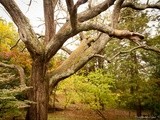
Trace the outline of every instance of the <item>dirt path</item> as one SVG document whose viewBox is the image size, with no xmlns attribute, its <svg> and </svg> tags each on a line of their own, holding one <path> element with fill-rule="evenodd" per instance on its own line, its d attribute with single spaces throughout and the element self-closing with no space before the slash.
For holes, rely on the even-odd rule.
<svg viewBox="0 0 160 120">
<path fill-rule="evenodd" d="M 79 107 L 75 106 L 71 106 L 73 107 L 70 107 L 66 109 L 61 111 L 51 112 L 50 112 L 48 116 L 49 118 L 49 120 L 103 120 L 101 116 L 99 115 L 93 110 L 78 106 Z M 102 112 L 103 114 L 107 119 L 108 120 L 134 120 L 135 113 L 133 112 L 131 112 L 124 110 L 110 109 Z"/>
</svg>

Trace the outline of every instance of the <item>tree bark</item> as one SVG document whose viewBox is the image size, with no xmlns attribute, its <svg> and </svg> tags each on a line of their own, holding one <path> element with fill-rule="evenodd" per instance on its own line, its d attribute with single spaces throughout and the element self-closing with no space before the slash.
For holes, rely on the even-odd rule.
<svg viewBox="0 0 160 120">
<path fill-rule="evenodd" d="M 139 118 L 142 114 L 142 109 L 141 100 L 139 98 L 137 101 L 137 106 L 136 113 Z"/>
<path fill-rule="evenodd" d="M 29 90 L 29 100 L 36 102 L 36 104 L 32 104 L 28 111 L 26 116 L 26 120 L 47 120 L 48 107 L 49 97 L 49 84 L 48 80 L 46 76 L 47 62 L 46 64 L 43 58 L 44 57 L 37 57 L 34 61 L 33 59 L 32 72 L 31 79 L 30 83 L 33 88 L 30 92 Z"/>
</svg>

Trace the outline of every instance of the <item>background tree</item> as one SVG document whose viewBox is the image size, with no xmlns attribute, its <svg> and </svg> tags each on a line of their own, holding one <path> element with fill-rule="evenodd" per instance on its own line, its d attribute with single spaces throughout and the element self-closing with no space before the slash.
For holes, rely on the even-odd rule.
<svg viewBox="0 0 160 120">
<path fill-rule="evenodd" d="M 2 119 L 11 119 L 17 116 L 20 116 L 21 114 L 20 109 L 27 107 L 29 107 L 29 104 L 23 100 L 25 100 L 25 97 L 21 94 L 25 91 L 29 89 L 30 88 L 26 86 L 25 81 L 26 78 L 25 77 L 24 69 L 26 65 L 24 61 L 23 56 L 24 58 L 23 54 L 18 51 L 20 44 L 12 51 L 10 50 L 16 43 L 16 41 L 18 37 L 18 35 L 12 23 L 7 23 L 5 20 L 1 19 L 0 22 L 0 29 L 1 27 L 0 36 L 0 115 Z M 17 57 L 19 58 L 17 61 Z M 23 68 L 21 67 L 22 65 L 23 67 Z"/>
<path fill-rule="evenodd" d="M 149 101 L 154 104 L 155 103 L 149 100 L 153 97 L 155 97 L 156 96 L 151 93 L 154 92 L 150 89 L 155 89 L 156 86 L 158 92 L 158 88 L 152 78 L 150 80 L 150 73 L 153 69 L 151 71 L 151 67 L 152 68 L 144 58 L 149 58 L 153 59 L 157 61 L 157 59 L 152 56 L 148 55 L 148 51 L 141 49 L 135 50 L 137 49 L 136 44 L 140 43 L 127 41 L 125 39 L 120 41 L 119 41 L 115 39 L 114 40 L 107 44 L 106 50 L 106 54 L 109 56 L 113 56 L 115 59 L 109 66 L 108 70 L 113 71 L 117 79 L 116 80 L 117 91 L 119 94 L 120 106 L 136 109 L 137 113 L 137 117 L 142 115 L 142 110 L 148 110 L 147 105 Z M 132 31 L 142 32 L 146 34 L 146 38 L 143 40 L 143 44 L 147 44 L 148 46 L 148 40 L 153 42 L 155 40 L 151 39 L 151 33 L 146 29 L 150 28 L 148 22 L 153 20 L 151 16 L 147 13 L 150 11 L 144 11 L 140 13 L 140 12 L 136 10 L 136 11 L 130 8 L 124 8 L 121 12 L 121 18 L 119 21 L 120 24 L 116 27 L 121 27 L 126 28 Z M 159 53 L 158 55 L 152 51 L 151 54 L 154 55 L 159 56 Z M 135 24 L 130 24 L 131 22 L 135 22 Z M 157 29 L 156 28 L 155 33 L 159 30 Z M 157 44 L 153 45 L 158 47 Z M 136 3 L 137 5 L 137 1 L 133 1 Z M 115 56 L 119 56 L 116 59 Z M 158 16 L 156 15 L 156 13 L 154 17 Z M 156 98 L 159 99 L 159 97 Z M 111 52 L 108 51 L 113 51 Z"/>
</svg>

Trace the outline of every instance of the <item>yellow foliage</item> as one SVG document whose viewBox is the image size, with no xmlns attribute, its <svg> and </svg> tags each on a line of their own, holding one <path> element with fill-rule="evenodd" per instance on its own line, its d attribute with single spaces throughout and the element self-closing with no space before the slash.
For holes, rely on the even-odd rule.
<svg viewBox="0 0 160 120">
<path fill-rule="evenodd" d="M 12 23 L 8 23 L 4 20 L 0 19 L 0 60 L 4 60 L 8 62 L 8 63 L 21 65 L 24 68 L 28 70 L 32 69 L 31 68 L 31 60 L 29 55 L 27 51 L 22 51 L 24 52 L 20 51 L 24 48 L 24 45 L 20 42 L 19 41 L 18 45 L 11 50 L 9 49 L 15 45 L 18 40 L 18 33 L 15 28 L 13 24 Z"/>
</svg>

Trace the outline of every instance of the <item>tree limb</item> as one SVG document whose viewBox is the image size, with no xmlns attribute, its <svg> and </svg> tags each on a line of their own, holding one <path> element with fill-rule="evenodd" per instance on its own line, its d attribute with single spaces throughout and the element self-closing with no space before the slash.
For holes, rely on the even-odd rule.
<svg viewBox="0 0 160 120">
<path fill-rule="evenodd" d="M 98 54 L 96 54 L 92 57 L 97 57 L 101 58 L 105 60 L 109 63 L 111 63 L 111 62 L 106 56 Z"/>
<path fill-rule="evenodd" d="M 121 54 L 124 54 L 129 53 L 137 49 L 142 48 L 144 47 L 142 46 L 137 46 L 127 51 L 121 51 L 117 53 L 109 59 L 108 59 L 110 62 L 114 59 Z"/>
<path fill-rule="evenodd" d="M 70 22 L 73 30 L 76 29 L 77 25 L 77 8 L 74 4 L 73 0 L 66 0 L 67 7 L 70 17 Z"/>
<path fill-rule="evenodd" d="M 55 36 L 55 38 L 53 39 L 47 44 L 46 51 L 47 58 L 46 58 L 48 61 L 51 57 L 55 55 L 57 51 L 61 48 L 65 41 L 71 37 L 79 33 L 80 32 L 84 31 L 82 30 L 78 31 L 80 30 L 73 31 L 72 28 L 69 23 L 71 21 L 67 22 L 66 22 L 57 33 Z M 79 14 L 78 14 L 77 18 L 79 22 L 83 22 L 95 17 L 96 16 L 98 15 L 102 12 L 108 9 L 116 0 L 106 0 L 100 4 L 93 7 L 92 8 L 92 9 L 87 10 Z"/>
<path fill-rule="evenodd" d="M 83 22 L 93 18 L 100 14 L 101 13 L 106 10 L 111 6 L 113 5 L 116 0 L 105 0 L 105 1 L 97 5 L 92 7 L 92 8 L 85 11 L 79 14 L 78 15 L 78 20 L 79 22 Z"/>
<path fill-rule="evenodd" d="M 133 4 L 135 3 L 129 2 L 125 2 L 127 3 L 123 3 L 122 7 L 124 8 L 125 7 L 129 7 L 136 10 L 144 10 L 148 8 L 160 9 L 160 4 L 159 3 L 155 4 L 149 4 L 137 5 Z"/>
<path fill-rule="evenodd" d="M 114 59 L 118 56 L 122 54 L 124 54 L 129 53 L 133 51 L 141 48 L 141 49 L 148 50 L 155 52 L 158 54 L 160 54 L 160 50 L 156 48 L 145 45 L 140 45 L 142 46 L 137 46 L 129 50 L 125 51 L 121 51 L 117 53 L 113 56 L 111 58 L 107 58 L 107 57 L 103 55 L 95 54 L 94 57 L 99 57 L 104 59 L 109 63 L 111 63 L 113 59 Z"/>
<path fill-rule="evenodd" d="M 44 10 L 45 25 L 45 42 L 46 44 L 50 41 L 52 37 L 54 37 L 56 29 L 55 31 L 54 13 L 54 10 L 58 0 L 43 0 Z"/>
<path fill-rule="evenodd" d="M 50 84 L 51 88 L 55 88 L 53 87 L 56 86 L 59 82 L 60 81 L 65 78 L 68 77 L 73 74 L 77 71 L 89 60 L 96 54 L 100 52 L 104 47 L 108 41 L 109 40 L 109 36 L 105 34 L 102 34 L 100 37 L 100 38 L 95 41 L 90 41 L 91 43 L 89 44 L 91 44 L 89 47 L 88 43 L 89 43 L 88 39 L 83 40 L 78 48 L 72 52 L 68 59 L 63 62 L 58 68 L 50 73 Z"/>
<path fill-rule="evenodd" d="M 14 1 L 15 0 L 9 0 L 11 1 L 5 0 L 0 0 L 0 2 L 8 12 L 12 18 L 15 24 L 17 25 L 21 40 L 25 43 L 26 47 L 31 54 L 32 57 L 34 57 L 34 55 L 39 54 L 42 52 L 41 49 L 40 43 L 37 39 L 36 35 L 31 26 L 28 20 L 25 16 L 21 11 L 17 5 Z"/>
<path fill-rule="evenodd" d="M 131 32 L 127 30 L 123 30 L 113 29 L 113 28 L 106 25 L 102 25 L 97 23 L 98 24 L 93 23 L 85 22 L 81 24 L 80 24 L 78 28 L 81 29 L 83 29 L 83 31 L 94 30 L 101 31 L 99 32 L 105 33 L 112 37 L 116 37 L 120 39 L 127 38 L 125 39 L 134 40 L 132 41 L 136 40 L 138 41 L 145 38 L 144 37 L 142 34 L 135 32 Z"/>
<path fill-rule="evenodd" d="M 121 7 L 124 1 L 125 0 L 118 0 L 115 5 L 113 10 L 112 17 L 112 26 L 113 28 L 117 28 L 117 26 L 119 18 Z"/>
<path fill-rule="evenodd" d="M 18 40 L 15 45 L 14 45 L 9 49 L 11 50 L 18 45 L 18 44 L 21 39 L 18 39 Z"/>
<path fill-rule="evenodd" d="M 71 37 L 72 37 L 79 33 L 83 31 L 96 30 L 101 32 L 104 33 L 108 34 L 111 37 L 116 37 L 120 39 L 127 38 L 125 39 L 129 39 L 133 41 L 135 40 L 138 41 L 144 38 L 145 37 L 141 34 L 136 32 L 131 32 L 127 30 L 120 30 L 114 29 L 111 27 L 104 25 L 96 23 L 87 22 L 83 22 L 83 23 L 77 25 L 77 29 L 73 31 L 72 30 L 71 25 L 70 27 L 69 23 L 62 27 L 60 31 L 55 35 L 55 37 L 54 41 L 50 41 L 52 42 L 48 44 L 46 51 L 47 56 L 47 60 L 49 60 L 52 56 L 56 54 L 56 53 L 62 46 L 65 41 Z"/>
<path fill-rule="evenodd" d="M 63 45 L 61 49 L 70 55 L 72 52 L 71 50 L 64 46 Z"/>
<path fill-rule="evenodd" d="M 160 54 L 160 49 L 153 47 L 145 45 L 142 47 L 142 48 L 146 50 L 149 50 L 157 53 Z"/>
</svg>

